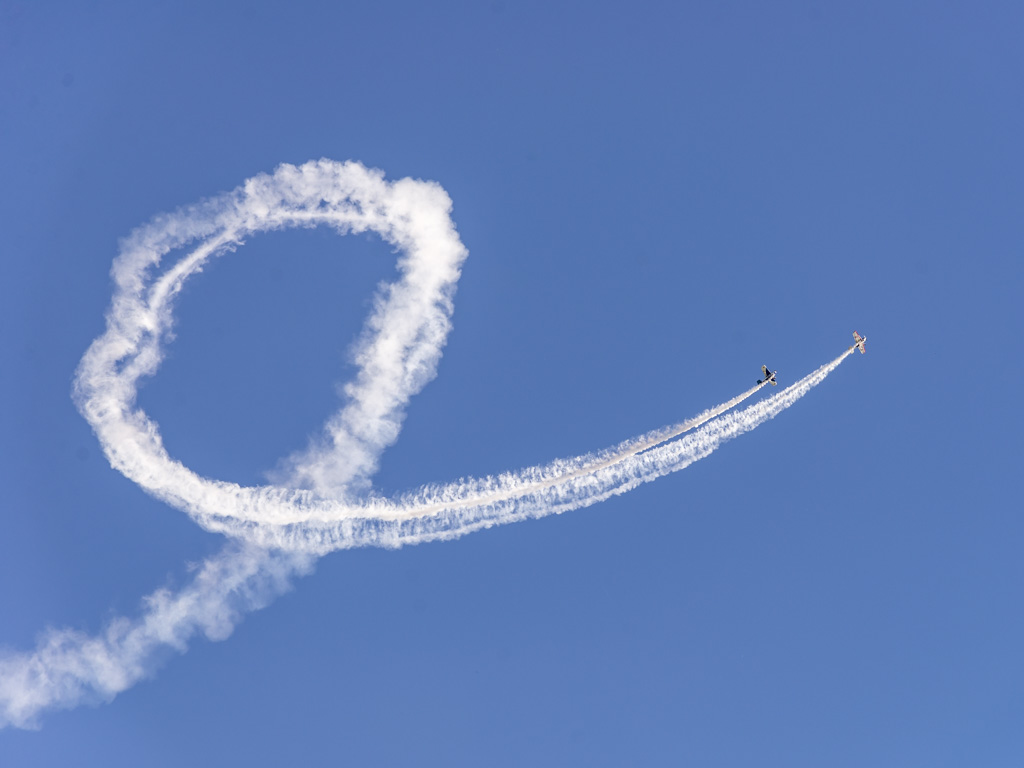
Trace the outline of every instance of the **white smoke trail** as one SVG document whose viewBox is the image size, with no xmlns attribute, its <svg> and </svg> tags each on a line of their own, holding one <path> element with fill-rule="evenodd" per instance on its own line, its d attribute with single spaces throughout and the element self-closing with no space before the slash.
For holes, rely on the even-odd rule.
<svg viewBox="0 0 1024 768">
<path fill-rule="evenodd" d="M 264 546 L 320 553 L 361 546 L 398 547 L 403 545 L 453 539 L 483 528 L 584 508 L 681 469 L 706 456 L 727 441 L 753 429 L 785 410 L 827 377 L 849 354 L 850 350 L 775 395 L 739 411 L 722 415 L 676 440 L 681 428 L 666 430 L 668 436 L 658 439 L 657 434 L 626 442 L 609 450 L 489 478 L 464 480 L 439 486 L 428 486 L 394 500 L 373 499 L 358 517 L 348 508 L 333 509 L 323 504 L 302 523 L 254 525 L 212 515 L 205 519 L 206 527 L 229 534 L 243 534 Z"/>
<path fill-rule="evenodd" d="M 175 594 L 164 588 L 146 597 L 143 617 L 133 620 L 118 618 L 108 624 L 101 634 L 93 636 L 67 629 L 45 631 L 32 654 L 11 654 L 0 659 L 0 726 L 35 727 L 40 712 L 112 700 L 117 694 L 152 674 L 170 650 L 185 652 L 189 640 L 198 633 L 210 640 L 226 640 L 244 614 L 262 608 L 289 588 L 290 578 L 310 571 L 315 558 L 301 553 L 272 551 L 245 544 L 233 544 L 201 566 L 191 583 Z"/>
<path fill-rule="evenodd" d="M 466 253 L 450 218 L 451 200 L 437 184 L 408 179 L 387 183 L 381 173 L 359 165 L 321 160 L 255 177 L 231 193 L 153 220 L 127 237 L 112 268 L 116 286 L 104 334 L 94 341 L 80 363 L 75 386 L 75 401 L 97 435 L 110 464 L 158 498 L 182 510 L 207 530 L 226 534 L 237 543 L 206 563 L 190 586 L 174 595 L 162 590 L 148 597 L 140 619 L 115 621 L 97 638 L 66 630 L 46 633 L 33 653 L 11 655 L 0 661 L 0 725 L 31 726 L 43 710 L 110 698 L 152 672 L 162 648 L 182 649 L 197 631 L 214 640 L 225 637 L 245 612 L 258 608 L 286 588 L 292 575 L 310 570 L 316 555 L 357 546 L 393 547 L 455 537 L 490 526 L 582 508 L 684 467 L 791 406 L 845 359 L 849 351 L 788 388 L 737 413 L 723 415 L 764 386 L 760 385 L 686 422 L 624 442 L 609 449 L 493 477 L 430 486 L 391 500 L 367 491 L 381 452 L 397 439 L 407 403 L 434 375 L 449 328 L 455 288 Z M 157 425 L 135 404 L 139 380 L 156 372 L 173 325 L 173 302 L 185 281 L 214 256 L 236 249 L 246 238 L 261 231 L 324 224 L 343 233 L 373 231 L 399 250 L 399 280 L 381 287 L 354 356 L 359 373 L 345 389 L 346 402 L 308 449 L 288 459 L 287 483 L 249 487 L 201 477 L 165 453 Z M 195 248 L 161 274 L 151 275 L 168 253 L 195 242 Z"/>
</svg>

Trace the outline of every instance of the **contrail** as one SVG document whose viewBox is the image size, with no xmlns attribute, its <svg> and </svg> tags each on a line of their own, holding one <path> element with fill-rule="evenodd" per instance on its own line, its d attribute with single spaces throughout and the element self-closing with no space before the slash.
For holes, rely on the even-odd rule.
<svg viewBox="0 0 1024 768">
<path fill-rule="evenodd" d="M 226 640 L 244 614 L 263 607 L 288 589 L 292 576 L 310 572 L 315 558 L 301 553 L 283 553 L 235 543 L 204 563 L 188 586 L 176 593 L 161 589 L 144 598 L 145 611 L 139 619 L 116 618 L 99 635 L 91 636 L 70 629 L 48 630 L 40 636 L 36 650 L 30 654 L 12 654 L 0 659 L 0 726 L 35 727 L 38 715 L 45 710 L 71 708 L 81 704 L 105 702 L 153 673 L 169 648 L 184 653 L 191 638 L 199 633 L 211 640 Z"/>
<path fill-rule="evenodd" d="M 426 487 L 394 500 L 373 500 L 373 514 L 354 518 L 348 509 L 332 511 L 324 507 L 301 524 L 265 525 L 245 529 L 260 545 L 320 553 L 359 546 L 399 547 L 406 544 L 453 539 L 482 528 L 584 508 L 683 468 L 707 456 L 727 441 L 753 429 L 785 410 L 827 377 L 850 354 L 849 350 L 784 390 L 741 411 L 724 414 L 676 440 L 678 427 L 667 431 L 667 437 L 628 441 L 609 451 L 583 456 L 496 477 Z M 209 525 L 230 534 L 237 522 L 216 522 Z M 560 472 L 558 478 L 546 476 Z"/>
<path fill-rule="evenodd" d="M 157 218 L 125 238 L 112 268 L 115 287 L 104 333 L 91 344 L 78 367 L 74 390 L 76 405 L 95 431 L 109 463 L 152 495 L 184 511 L 206 530 L 227 535 L 231 544 L 205 563 L 190 584 L 175 594 L 162 590 L 147 597 L 139 619 L 116 619 L 97 637 L 69 630 L 45 632 L 34 651 L 0 658 L 0 726 L 34 727 L 41 712 L 109 699 L 152 673 L 167 647 L 183 652 L 194 635 L 223 640 L 246 612 L 260 608 L 287 588 L 292 577 L 310 571 L 316 558 L 334 550 L 363 546 L 391 547 L 454 538 L 482 528 L 583 508 L 687 466 L 788 408 L 837 367 L 851 350 L 778 393 L 739 411 L 732 410 L 760 389 L 761 384 L 682 423 L 636 437 L 600 451 L 498 475 L 427 486 L 392 499 L 376 495 L 369 484 L 382 452 L 397 439 L 409 400 L 434 376 L 450 328 L 455 289 L 466 253 L 450 217 L 451 201 L 438 184 L 408 179 L 388 183 L 381 172 L 358 164 L 320 160 L 253 177 L 235 191 Z M 398 251 L 398 280 L 381 287 L 352 357 L 359 372 L 344 390 L 345 402 L 307 449 L 288 458 L 277 484 L 248 487 L 200 476 L 167 454 L 157 425 L 136 404 L 139 381 L 156 373 L 173 328 L 173 304 L 186 279 L 202 270 L 210 259 L 237 249 L 250 236 L 270 230 L 327 225 L 342 233 L 374 232 Z M 160 273 L 165 256 L 192 248 Z"/>
</svg>

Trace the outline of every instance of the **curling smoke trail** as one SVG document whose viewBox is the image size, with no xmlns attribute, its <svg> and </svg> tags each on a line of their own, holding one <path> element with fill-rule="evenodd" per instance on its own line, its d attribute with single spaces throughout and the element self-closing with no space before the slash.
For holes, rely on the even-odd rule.
<svg viewBox="0 0 1024 768">
<path fill-rule="evenodd" d="M 762 384 L 681 424 L 628 440 L 609 449 L 496 476 L 425 487 L 395 499 L 371 495 L 369 482 L 382 451 L 397 439 L 407 403 L 434 375 L 450 326 L 455 288 L 466 253 L 450 218 L 451 200 L 437 184 L 407 179 L 388 183 L 381 173 L 358 164 L 321 160 L 255 177 L 231 193 L 159 218 L 127 237 L 113 266 L 115 289 L 104 332 L 83 356 L 75 382 L 75 402 L 94 430 L 111 465 L 153 495 L 186 512 L 203 528 L 226 535 L 234 542 L 204 565 L 192 583 L 175 595 L 162 590 L 147 597 L 139 620 L 117 619 L 95 638 L 68 630 L 45 633 L 35 651 L 0 659 L 0 725 L 32 726 L 41 711 L 108 699 L 153 672 L 162 649 L 184 650 L 194 634 L 223 640 L 246 611 L 258 609 L 289 587 L 291 577 L 309 571 L 316 557 L 334 550 L 362 546 L 392 547 L 457 537 L 481 528 L 583 508 L 685 467 L 792 405 L 840 364 L 850 350 L 785 390 L 737 412 L 727 413 L 761 388 Z M 250 488 L 200 476 L 166 454 L 157 425 L 135 404 L 139 381 L 156 373 L 173 326 L 173 303 L 185 280 L 214 257 L 236 249 L 248 237 L 266 230 L 329 225 L 341 233 L 374 231 L 399 251 L 397 281 L 382 287 L 353 355 L 359 373 L 345 389 L 346 402 L 306 450 L 287 459 L 285 483 Z M 165 256 L 194 242 L 195 247 L 160 274 L 155 274 Z"/>
</svg>

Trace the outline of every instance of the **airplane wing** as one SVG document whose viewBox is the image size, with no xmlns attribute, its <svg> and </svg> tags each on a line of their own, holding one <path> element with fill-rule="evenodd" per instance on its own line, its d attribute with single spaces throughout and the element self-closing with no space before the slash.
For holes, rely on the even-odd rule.
<svg viewBox="0 0 1024 768">
<path fill-rule="evenodd" d="M 774 377 L 770 379 L 770 384 L 771 382 L 772 386 L 776 386 L 777 384 L 777 383 Z"/>
<path fill-rule="evenodd" d="M 766 366 L 762 364 L 762 368 L 763 374 L 767 379 L 769 375 L 769 372 Z"/>
</svg>

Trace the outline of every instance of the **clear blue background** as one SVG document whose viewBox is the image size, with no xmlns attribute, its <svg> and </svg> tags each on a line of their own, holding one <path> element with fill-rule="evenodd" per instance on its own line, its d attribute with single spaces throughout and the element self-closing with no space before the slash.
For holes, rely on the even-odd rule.
<svg viewBox="0 0 1024 768">
<path fill-rule="evenodd" d="M 500 3 L 0 3 L 0 644 L 27 651 L 47 625 L 97 631 L 112 615 L 136 615 L 143 594 L 188 581 L 187 567 L 223 544 L 110 469 L 68 395 L 75 364 L 103 325 L 117 240 L 154 215 L 234 187 L 252 174 L 323 156 L 440 182 L 454 199 L 454 218 L 470 254 L 458 292 L 455 325 L 437 377 L 410 405 L 406 427 L 375 480 L 382 491 L 513 468 L 590 450 L 692 415 L 749 387 L 767 362 L 786 385 L 842 352 L 856 327 L 870 342 L 789 412 L 682 472 L 590 509 L 395 552 L 366 550 L 334 554 L 268 609 L 249 616 L 226 643 L 201 642 L 110 704 L 49 715 L 41 732 L 0 731 L 2 766 L 383 765 L 1019 766 L 1024 762 L 1024 521 L 1020 496 L 1024 194 L 1021 7 L 1017 2 Z M 351 373 L 344 354 L 367 312 L 373 285 L 393 272 L 392 254 L 376 240 L 314 231 L 266 235 L 213 265 L 181 296 L 177 342 L 141 396 L 173 455 L 211 477 L 256 483 L 337 408 L 335 385 Z"/>
</svg>

